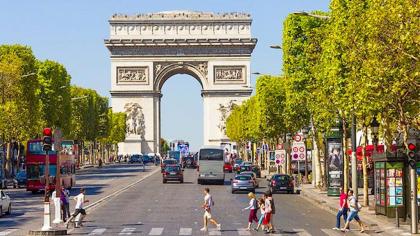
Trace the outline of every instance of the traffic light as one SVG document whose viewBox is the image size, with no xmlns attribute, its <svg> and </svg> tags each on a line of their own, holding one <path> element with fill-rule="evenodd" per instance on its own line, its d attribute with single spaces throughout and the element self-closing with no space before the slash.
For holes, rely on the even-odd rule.
<svg viewBox="0 0 420 236">
<path fill-rule="evenodd" d="M 43 150 L 47 152 L 52 150 L 52 129 L 50 128 L 44 128 L 43 131 Z"/>
<path fill-rule="evenodd" d="M 407 147 L 406 153 L 408 158 L 408 162 L 411 168 L 416 168 L 417 156 L 417 149 L 416 144 L 417 146 L 417 140 L 416 136 L 413 136 L 409 135 L 412 136 L 408 138 L 407 143 L 408 144 Z"/>
</svg>

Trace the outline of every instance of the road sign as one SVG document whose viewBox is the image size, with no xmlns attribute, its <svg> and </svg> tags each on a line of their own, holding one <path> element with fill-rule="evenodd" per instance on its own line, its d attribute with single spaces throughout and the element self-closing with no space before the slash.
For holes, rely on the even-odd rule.
<svg viewBox="0 0 420 236">
<path fill-rule="evenodd" d="M 301 142 L 303 138 L 302 137 L 300 134 L 296 134 L 294 137 L 294 141 L 297 142 Z"/>
<path fill-rule="evenodd" d="M 275 150 L 275 155 L 276 163 L 277 165 L 281 165 L 285 164 L 286 157 L 286 153 L 285 150 Z"/>
<path fill-rule="evenodd" d="M 293 141 L 292 146 L 292 150 L 291 154 L 292 160 L 299 161 L 305 160 L 306 150 L 305 143 L 301 141 L 297 142 L 298 141 Z M 294 136 L 297 137 L 298 135 Z"/>
<path fill-rule="evenodd" d="M 61 129 L 57 128 L 53 130 L 55 131 L 53 133 L 54 143 L 54 150 L 59 151 L 61 151 L 62 136 L 62 132 Z"/>
</svg>

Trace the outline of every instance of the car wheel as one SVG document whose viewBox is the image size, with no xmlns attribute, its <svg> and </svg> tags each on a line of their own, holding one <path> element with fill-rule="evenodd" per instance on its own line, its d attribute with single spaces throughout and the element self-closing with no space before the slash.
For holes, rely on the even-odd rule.
<svg viewBox="0 0 420 236">
<path fill-rule="evenodd" d="M 236 192 L 233 190 L 230 192 L 233 194 Z"/>
<path fill-rule="evenodd" d="M 183 178 L 181 181 L 180 179 L 180 183 L 183 183 L 184 182 Z"/>
<path fill-rule="evenodd" d="M 163 180 L 163 183 L 167 183 L 167 181 L 165 180 Z"/>
<path fill-rule="evenodd" d="M 0 217 L 2 217 L 3 213 L 2 206 L 0 204 Z"/>
<path fill-rule="evenodd" d="M 11 208 L 11 204 L 10 203 L 7 211 L 6 210 L 6 215 L 10 215 L 12 210 Z"/>
</svg>

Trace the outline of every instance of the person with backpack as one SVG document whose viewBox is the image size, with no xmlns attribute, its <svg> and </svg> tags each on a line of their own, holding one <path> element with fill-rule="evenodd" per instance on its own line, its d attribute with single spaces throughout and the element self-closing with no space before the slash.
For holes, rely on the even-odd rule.
<svg viewBox="0 0 420 236">
<path fill-rule="evenodd" d="M 210 222 L 216 226 L 217 228 L 217 230 L 221 230 L 221 224 L 220 224 L 213 218 L 211 213 L 211 209 L 214 205 L 214 202 L 211 195 L 210 196 L 210 192 L 209 188 L 205 188 L 204 191 L 205 196 L 204 199 L 204 203 L 202 206 L 202 207 L 204 210 L 205 211 L 203 217 L 204 227 L 199 230 L 203 231 L 207 231 L 208 229 L 208 222 Z"/>
<path fill-rule="evenodd" d="M 250 209 L 248 220 L 248 226 L 246 230 L 249 231 L 251 230 L 251 226 L 253 221 L 256 221 L 254 222 L 258 223 L 257 213 L 258 207 L 258 205 L 256 197 L 254 193 L 250 192 L 249 194 L 248 192 L 248 198 L 250 199 L 249 206 L 243 209 L 244 210 L 242 211 Z"/>
<path fill-rule="evenodd" d="M 343 229 L 340 229 L 344 232 L 348 232 L 349 230 L 349 225 L 350 223 L 353 219 L 357 221 L 360 227 L 360 232 L 363 233 L 364 233 L 364 225 L 359 216 L 358 217 L 358 212 L 360 211 L 362 207 L 360 203 L 358 202 L 356 197 L 353 194 L 353 190 L 349 190 L 348 197 L 348 205 L 350 209 L 350 212 L 347 218 L 347 220 Z"/>
</svg>

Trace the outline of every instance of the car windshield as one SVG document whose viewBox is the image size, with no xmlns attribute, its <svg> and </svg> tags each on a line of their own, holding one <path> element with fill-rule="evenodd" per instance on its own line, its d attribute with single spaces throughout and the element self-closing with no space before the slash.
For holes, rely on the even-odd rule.
<svg viewBox="0 0 420 236">
<path fill-rule="evenodd" d="M 244 161 L 240 160 L 235 160 L 236 165 L 237 164 L 240 164 Z"/>
<path fill-rule="evenodd" d="M 289 179 L 290 178 L 286 175 L 278 175 L 274 177 L 276 180 L 281 181 L 285 181 Z"/>
<path fill-rule="evenodd" d="M 170 167 L 166 167 L 165 170 L 167 172 L 177 172 L 181 169 L 177 166 L 168 166 Z"/>
<path fill-rule="evenodd" d="M 163 163 L 166 164 L 176 164 L 176 160 L 164 160 Z"/>
<path fill-rule="evenodd" d="M 241 176 L 237 176 L 236 175 L 235 180 L 249 180 L 252 178 L 248 175 L 239 175 Z"/>
</svg>

